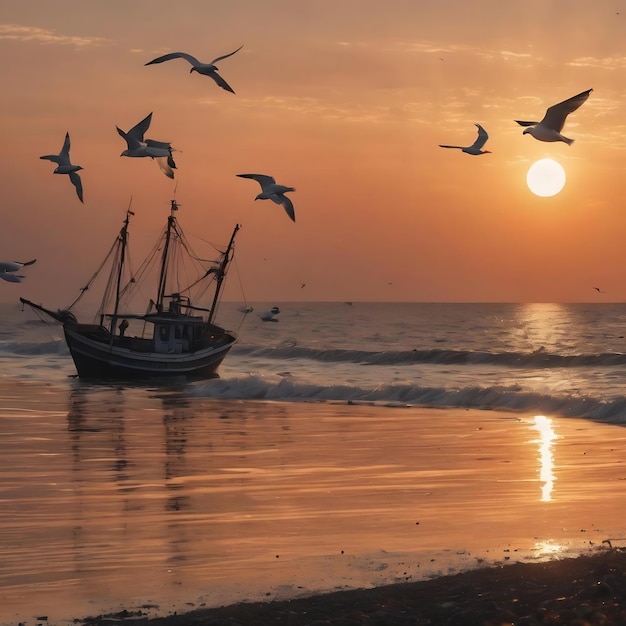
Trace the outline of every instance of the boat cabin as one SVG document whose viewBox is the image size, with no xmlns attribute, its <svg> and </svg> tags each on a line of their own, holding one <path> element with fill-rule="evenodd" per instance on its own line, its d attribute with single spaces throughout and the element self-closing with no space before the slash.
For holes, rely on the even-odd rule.
<svg viewBox="0 0 626 626">
<path fill-rule="evenodd" d="M 153 352 L 160 353 L 181 354 L 193 351 L 200 340 L 206 325 L 201 316 L 180 316 L 168 317 L 167 314 L 162 314 L 145 318 L 154 324 L 153 345 Z"/>
</svg>

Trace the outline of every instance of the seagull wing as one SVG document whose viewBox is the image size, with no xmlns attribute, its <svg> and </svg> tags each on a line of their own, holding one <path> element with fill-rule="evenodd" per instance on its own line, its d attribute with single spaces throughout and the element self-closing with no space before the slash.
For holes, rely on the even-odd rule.
<svg viewBox="0 0 626 626">
<path fill-rule="evenodd" d="M 214 64 L 220 61 L 233 55 L 237 52 L 242 48 L 243 48 L 243 45 L 242 45 L 234 51 L 225 55 L 215 58 L 210 64 Z"/>
<path fill-rule="evenodd" d="M 145 118 L 130 129 L 127 134 L 131 136 L 135 139 L 139 141 L 143 141 L 144 135 L 147 131 L 151 123 L 152 112 L 145 117 Z"/>
<path fill-rule="evenodd" d="M 117 131 L 120 136 L 125 140 L 127 144 L 129 149 L 131 148 L 131 144 L 137 144 L 138 142 L 132 137 L 131 137 L 129 133 L 127 133 L 121 129 L 117 126 L 116 127 Z M 45 157 L 40 157 L 43 158 Z"/>
<path fill-rule="evenodd" d="M 150 139 L 146 139 L 145 142 L 148 148 L 153 148 L 167 150 L 171 150 L 171 142 L 163 142 L 155 140 Z"/>
<path fill-rule="evenodd" d="M 116 127 L 119 134 L 123 137 L 126 142 L 128 151 L 134 153 L 133 156 L 148 156 L 145 152 L 145 144 L 136 137 L 130 134 L 131 133 L 126 133 L 118 127 Z"/>
<path fill-rule="evenodd" d="M 83 202 L 83 193 L 82 182 L 80 176 L 75 172 L 70 172 L 69 177 L 73 185 L 75 186 L 77 195 L 80 201 Z"/>
<path fill-rule="evenodd" d="M 60 153 L 56 155 L 46 155 L 40 156 L 40 159 L 49 160 L 54 162 L 61 166 L 62 165 L 69 165 L 70 163 L 69 153 L 70 145 L 70 140 L 69 133 L 66 133 L 66 135 L 63 146 Z"/>
<path fill-rule="evenodd" d="M 541 124 L 560 132 L 564 125 L 567 115 L 577 110 L 588 98 L 592 90 L 590 89 L 574 96 L 564 101 L 554 105 L 548 108 L 544 117 L 541 122 Z"/>
<path fill-rule="evenodd" d="M 174 59 L 181 58 L 188 61 L 192 66 L 195 66 L 203 64 L 199 60 L 192 56 L 186 53 L 182 52 L 172 52 L 156 58 L 149 62 L 145 64 L 146 66 L 152 64 L 156 64 L 160 63 Z"/>
<path fill-rule="evenodd" d="M 478 136 L 474 144 L 470 147 L 471 149 L 480 150 L 484 145 L 489 138 L 488 134 L 480 124 L 475 124 L 478 129 Z"/>
<path fill-rule="evenodd" d="M 161 156 L 157 157 L 153 157 L 157 162 L 162 172 L 169 178 L 174 179 L 174 173 L 170 165 L 169 157 L 165 156 Z"/>
<path fill-rule="evenodd" d="M 513 120 L 521 126 L 527 127 L 532 126 L 539 124 L 539 122 L 533 121 L 527 121 Z"/>
<path fill-rule="evenodd" d="M 57 163 L 59 166 L 70 165 L 70 158 L 69 154 L 70 146 L 70 139 L 69 132 L 66 132 L 66 134 L 63 146 L 59 154 L 55 156 L 51 155 L 45 156 L 40 158 L 51 160 Z"/>
<path fill-rule="evenodd" d="M 272 176 L 259 174 L 237 174 L 238 177 L 246 178 L 256 180 L 260 185 L 263 191 L 270 185 L 275 184 L 275 180 Z"/>
<path fill-rule="evenodd" d="M 447 145 L 439 144 L 439 147 L 446 148 L 461 149 L 461 150 L 465 147 L 453 145 Z"/>
<path fill-rule="evenodd" d="M 59 155 L 43 155 L 45 156 L 40 156 L 40 159 L 49 160 L 54 162 L 58 164 L 62 163 L 61 162 Z"/>
<path fill-rule="evenodd" d="M 0 271 L 0 278 L 8 282 L 12 282 L 17 283 L 21 282 L 24 277 L 24 276 L 10 273 L 2 271 Z"/>
<path fill-rule="evenodd" d="M 213 71 L 206 75 L 208 75 L 215 81 L 217 85 L 226 90 L 234 94 L 235 93 L 231 86 L 217 73 L 217 72 Z"/>
<path fill-rule="evenodd" d="M 296 221 L 295 216 L 295 212 L 292 201 L 286 196 L 280 195 L 278 201 L 284 208 L 287 214 L 294 223 Z"/>
<path fill-rule="evenodd" d="M 144 148 L 145 155 L 155 158 L 160 157 L 169 157 L 171 150 L 167 148 L 146 145 Z"/>
<path fill-rule="evenodd" d="M 13 272 L 18 270 L 22 268 L 23 264 L 18 262 L 0 262 L 0 272 Z"/>
<path fill-rule="evenodd" d="M 69 163 L 70 140 L 69 132 L 66 132 L 66 134 L 63 146 L 60 153 L 59 152 L 59 156 L 63 158 L 67 158 L 67 162 Z"/>
</svg>

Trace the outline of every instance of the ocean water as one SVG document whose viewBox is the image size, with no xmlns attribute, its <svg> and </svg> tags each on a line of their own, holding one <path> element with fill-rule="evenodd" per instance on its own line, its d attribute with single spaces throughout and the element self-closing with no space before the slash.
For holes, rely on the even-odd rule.
<svg viewBox="0 0 626 626">
<path fill-rule="evenodd" d="M 240 344 L 223 369 L 224 383 L 205 387 L 197 393 L 288 400 L 344 400 L 528 411 L 622 422 L 626 417 L 626 306 L 621 304 L 593 305 L 519 304 L 337 304 L 281 305 L 280 323 L 270 324 L 251 319 L 243 331 Z"/>
<path fill-rule="evenodd" d="M 32 623 L 40 615 L 59 626 L 78 618 L 126 609 L 157 615 L 241 601 L 280 599 L 317 592 L 411 581 L 491 562 L 558 557 L 624 541 L 622 507 L 626 494 L 626 339 L 626 304 L 486 304 L 288 303 L 252 303 L 255 311 L 243 316 L 240 304 L 222 303 L 219 320 L 240 335 L 215 380 L 141 385 L 100 384 L 78 380 L 58 323 L 43 323 L 29 308 L 4 304 L 0 312 L 0 624 Z M 263 322 L 257 313 L 279 305 L 278 322 Z"/>
<path fill-rule="evenodd" d="M 422 406 L 497 409 L 595 419 L 618 423 L 626 421 L 626 304 L 438 304 L 404 303 L 253 303 L 254 311 L 244 316 L 236 304 L 226 303 L 221 306 L 220 321 L 229 328 L 239 330 L 240 339 L 221 367 L 219 379 L 190 385 L 187 392 L 197 397 L 296 402 L 319 401 L 368 402 Z M 17 306 L 5 306 L 0 317 L 0 360 L 4 378 L 45 381 L 56 385 L 76 373 L 57 324 L 42 324 L 28 309 L 23 311 Z M 282 309 L 277 322 L 263 322 L 257 313 L 277 305 Z"/>
</svg>

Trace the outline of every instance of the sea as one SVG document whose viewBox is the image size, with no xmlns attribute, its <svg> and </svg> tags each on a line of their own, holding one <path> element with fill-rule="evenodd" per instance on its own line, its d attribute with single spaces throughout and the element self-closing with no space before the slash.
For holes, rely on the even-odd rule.
<svg viewBox="0 0 626 626">
<path fill-rule="evenodd" d="M 280 322 L 266 324 L 253 315 L 242 328 L 241 341 L 222 369 L 223 380 L 197 392 L 224 397 L 263 398 L 287 401 L 347 401 L 542 412 L 582 418 L 603 419 L 618 423 L 626 420 L 626 304 L 441 304 L 407 303 L 332 303 L 288 304 L 281 304 Z"/>
<path fill-rule="evenodd" d="M 0 493 L 0 624 L 15 624 L 49 616 L 61 624 L 85 616 L 132 608 L 155 615 L 207 606 L 411 580 L 491 558 L 496 545 L 508 553 L 518 544 L 548 553 L 558 548 L 557 533 L 581 533 L 564 522 L 572 510 L 599 514 L 597 542 L 619 530 L 606 515 L 586 506 L 597 486 L 553 493 L 549 521 L 544 490 L 555 482 L 539 475 L 535 445 L 538 415 L 569 428 L 575 445 L 591 444 L 593 423 L 611 427 L 609 439 L 618 441 L 626 415 L 626 304 L 283 302 L 247 303 L 222 302 L 217 320 L 240 336 L 213 380 L 138 384 L 83 382 L 78 379 L 59 324 L 41 319 L 31 310 L 12 303 L 0 305 Z M 495 513 L 526 501 L 534 503 L 499 522 Z M 273 321 L 263 321 L 260 312 L 280 308 Z M 520 429 L 512 439 L 508 428 Z"/>
<path fill-rule="evenodd" d="M 242 314 L 242 304 L 221 304 L 221 324 L 239 332 L 239 340 L 222 365 L 219 379 L 193 385 L 193 394 L 201 397 L 292 402 L 337 401 L 534 411 L 614 422 L 626 422 L 626 304 L 553 304 L 327 303 L 275 303 L 246 304 L 253 311 Z M 58 323 L 45 323 L 19 305 L 4 305 L 0 319 L 0 359 L 5 380 L 39 380 L 51 384 L 66 384 L 76 373 Z M 259 314 L 277 305 L 281 312 L 271 322 L 263 321 Z"/>
</svg>

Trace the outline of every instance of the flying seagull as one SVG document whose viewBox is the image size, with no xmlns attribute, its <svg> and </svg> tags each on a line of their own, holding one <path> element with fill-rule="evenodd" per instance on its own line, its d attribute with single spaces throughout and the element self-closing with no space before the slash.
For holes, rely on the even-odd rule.
<svg viewBox="0 0 626 626">
<path fill-rule="evenodd" d="M 295 191 L 295 188 L 282 185 L 276 184 L 275 179 L 271 176 L 260 174 L 237 174 L 238 177 L 247 178 L 255 180 L 260 184 L 262 191 L 255 198 L 255 200 L 262 199 L 260 200 L 269 199 L 278 204 L 282 205 L 290 219 L 295 222 L 295 213 L 293 205 L 290 199 L 284 194 L 287 192 Z"/>
<path fill-rule="evenodd" d="M 36 259 L 33 260 L 25 262 L 10 261 L 8 262 L 0 262 L 0 278 L 8 282 L 18 283 L 23 281 L 22 280 L 25 276 L 13 273 L 24 267 L 35 263 Z"/>
<path fill-rule="evenodd" d="M 172 52 L 159 57 L 145 64 L 146 65 L 156 64 L 178 58 L 181 58 L 187 61 L 192 65 L 190 73 L 194 71 L 211 78 L 215 81 L 218 86 L 234 94 L 235 92 L 230 86 L 218 73 L 218 69 L 214 64 L 233 55 L 243 47 L 243 45 L 234 51 L 225 55 L 216 58 L 209 63 L 203 63 L 191 55 L 183 52 Z"/>
<path fill-rule="evenodd" d="M 58 155 L 44 155 L 39 158 L 49 160 L 58 164 L 53 173 L 56 174 L 67 174 L 75 188 L 79 200 L 83 203 L 83 192 L 81 179 L 77 172 L 83 168 L 78 165 L 73 165 L 70 160 L 70 138 L 68 131 L 61 151 Z"/>
<path fill-rule="evenodd" d="M 588 98 L 593 89 L 589 89 L 548 108 L 543 118 L 540 122 L 515 120 L 519 125 L 527 127 L 522 134 L 529 134 L 539 141 L 552 142 L 562 141 L 569 145 L 575 141 L 560 134 L 568 115 L 578 109 Z"/>
<path fill-rule="evenodd" d="M 478 129 L 478 135 L 476 141 L 471 145 L 466 147 L 453 145 L 445 145 L 439 144 L 440 147 L 445 148 L 454 148 L 459 149 L 463 152 L 472 155 L 479 155 L 489 153 L 492 151 L 482 149 L 489 137 L 488 134 L 482 126 L 476 123 L 475 125 Z"/>
<path fill-rule="evenodd" d="M 148 139 L 144 140 L 144 136 L 148 129 L 151 123 L 152 113 L 151 113 L 134 126 L 127 133 L 116 126 L 117 130 L 120 135 L 127 142 L 127 149 L 122 152 L 120 156 L 133 157 L 139 158 L 144 157 L 150 157 L 157 161 L 158 165 L 165 175 L 172 179 L 174 178 L 174 174 L 173 169 L 177 168 L 172 156 L 172 148 L 170 142 L 164 142 Z"/>
</svg>

